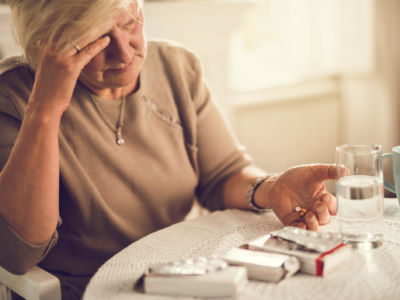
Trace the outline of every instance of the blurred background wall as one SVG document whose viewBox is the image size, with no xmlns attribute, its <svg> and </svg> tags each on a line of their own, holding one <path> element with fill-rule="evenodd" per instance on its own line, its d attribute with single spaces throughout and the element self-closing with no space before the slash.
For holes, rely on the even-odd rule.
<svg viewBox="0 0 400 300">
<path fill-rule="evenodd" d="M 206 74 L 218 102 L 239 139 L 245 145 L 257 164 L 269 171 L 278 172 L 297 164 L 317 162 L 328 163 L 335 162 L 335 146 L 345 143 L 378 143 L 383 145 L 383 151 L 388 152 L 395 145 L 400 144 L 400 102 L 400 43 L 398 38 L 400 29 L 400 0 L 261 0 L 257 1 L 239 0 L 201 0 L 149 1 L 145 3 L 146 25 L 147 33 L 150 38 L 170 38 L 181 42 L 197 52 L 204 62 Z M 385 177 L 391 178 L 391 169 L 388 163 Z"/>
<path fill-rule="evenodd" d="M 400 1 L 395 0 L 187 0 L 145 0 L 145 27 L 148 38 L 172 39 L 187 46 L 198 54 L 203 62 L 207 78 L 216 100 L 230 125 L 258 165 L 269 171 L 278 172 L 297 164 L 316 162 L 330 163 L 335 161 L 335 146 L 345 143 L 378 143 L 383 145 L 384 152 L 390 151 L 391 147 L 400 144 L 399 120 L 400 114 L 400 39 Z M 8 8 L 0 3 L 0 57 L 19 52 L 10 32 Z M 387 176 L 392 172 L 388 167 Z"/>
</svg>

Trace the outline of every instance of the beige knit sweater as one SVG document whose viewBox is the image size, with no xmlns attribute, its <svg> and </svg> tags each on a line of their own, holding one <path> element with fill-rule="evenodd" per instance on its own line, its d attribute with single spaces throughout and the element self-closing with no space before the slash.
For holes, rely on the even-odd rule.
<svg viewBox="0 0 400 300">
<path fill-rule="evenodd" d="M 220 196 L 224 181 L 227 177 L 250 163 L 227 127 L 213 100 L 203 76 L 201 66 L 196 56 L 181 47 L 164 42 L 149 42 L 149 50 L 140 77 L 140 89 L 127 97 L 123 133 L 126 143 L 120 146 L 116 145 L 113 125 L 117 123 L 121 103 L 98 98 L 78 82 L 69 108 L 62 117 L 59 139 L 60 149 L 60 223 L 52 239 L 41 246 L 31 245 L 17 236 L 0 215 L 0 265 L 14 272 L 18 272 L 37 264 L 60 277 L 66 290 L 77 284 L 82 289 L 92 274 L 110 257 L 131 243 L 152 232 L 182 220 L 191 208 L 195 199 L 211 210 L 224 209 Z M 0 170 L 4 166 L 17 136 L 34 80 L 34 74 L 19 56 L 0 62 Z"/>
</svg>

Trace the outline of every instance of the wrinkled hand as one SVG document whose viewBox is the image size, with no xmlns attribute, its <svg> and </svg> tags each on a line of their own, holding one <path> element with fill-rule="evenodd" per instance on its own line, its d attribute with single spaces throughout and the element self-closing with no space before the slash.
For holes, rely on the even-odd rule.
<svg viewBox="0 0 400 300">
<path fill-rule="evenodd" d="M 61 114 L 66 110 L 70 103 L 74 88 L 82 70 L 90 61 L 94 57 L 102 51 L 109 43 L 111 39 L 107 36 L 97 39 L 89 38 L 81 43 L 82 50 L 79 53 L 74 47 L 62 53 L 56 53 L 53 46 L 45 44 L 41 46 L 35 77 L 35 82 L 33 88 L 31 97 L 29 101 L 44 108 L 49 111 L 55 112 Z"/>
<path fill-rule="evenodd" d="M 291 168 L 284 172 L 267 180 L 263 189 L 263 193 L 261 197 L 260 205 L 266 207 L 268 203 L 280 220 L 287 226 L 295 226 L 305 228 L 312 230 L 318 230 L 320 225 L 329 224 L 331 216 L 336 214 L 336 198 L 325 189 L 324 180 L 334 180 L 336 177 L 337 169 L 335 165 L 306 165 Z M 302 217 L 295 210 L 296 207 L 306 208 L 309 211 Z"/>
</svg>

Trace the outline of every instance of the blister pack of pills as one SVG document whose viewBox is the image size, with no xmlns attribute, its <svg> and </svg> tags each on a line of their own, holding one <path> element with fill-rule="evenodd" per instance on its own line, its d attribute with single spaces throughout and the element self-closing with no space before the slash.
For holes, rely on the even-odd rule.
<svg viewBox="0 0 400 300">
<path fill-rule="evenodd" d="M 222 270 L 228 267 L 227 263 L 223 260 L 213 257 L 209 258 L 200 256 L 200 257 L 191 258 L 173 261 L 169 263 L 165 264 L 154 265 L 149 268 L 148 273 L 155 275 L 203 275 L 214 272 Z"/>
<path fill-rule="evenodd" d="M 352 254 L 352 250 L 350 246 L 343 243 L 341 235 L 337 233 L 327 232 L 317 232 L 288 226 L 276 231 L 273 231 L 259 238 L 248 243 L 249 250 L 272 252 L 295 256 L 299 259 L 301 265 L 300 270 L 305 273 L 322 276 L 334 270 L 344 263 Z"/>
<path fill-rule="evenodd" d="M 302 246 L 310 250 L 314 250 L 322 253 L 330 250 L 341 244 L 342 240 L 342 236 L 340 233 L 324 232 L 317 232 L 290 226 L 287 226 L 281 229 L 269 233 L 272 236 L 277 237 L 290 242 L 295 243 L 300 246 Z"/>
<path fill-rule="evenodd" d="M 146 293 L 162 295 L 200 297 L 225 297 L 234 298 L 247 282 L 247 272 L 245 267 L 237 266 L 229 266 L 224 260 L 217 258 L 196 257 L 174 261 L 163 264 L 158 264 L 150 266 L 144 276 L 143 283 L 143 287 Z"/>
</svg>

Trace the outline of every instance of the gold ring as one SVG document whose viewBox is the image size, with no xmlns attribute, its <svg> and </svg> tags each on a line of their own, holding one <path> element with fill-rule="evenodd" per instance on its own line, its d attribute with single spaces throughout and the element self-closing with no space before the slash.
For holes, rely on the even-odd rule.
<svg viewBox="0 0 400 300">
<path fill-rule="evenodd" d="M 81 52 L 81 49 L 79 45 L 74 43 L 73 44 L 74 48 L 76 49 L 77 53 Z"/>
</svg>

